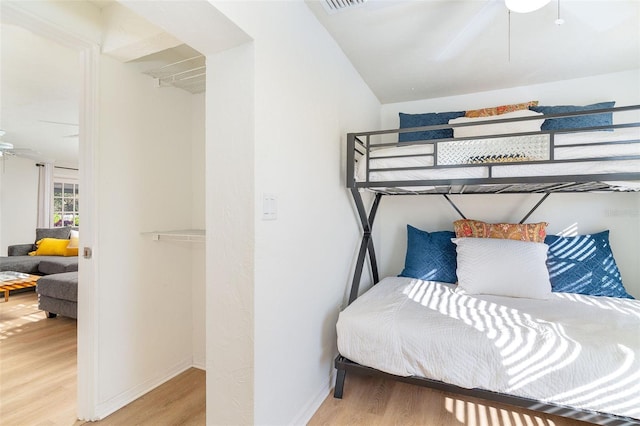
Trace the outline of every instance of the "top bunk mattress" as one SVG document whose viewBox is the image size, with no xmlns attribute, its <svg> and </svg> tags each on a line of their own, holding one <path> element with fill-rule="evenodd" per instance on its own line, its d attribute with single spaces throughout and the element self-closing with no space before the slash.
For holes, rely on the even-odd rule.
<svg viewBox="0 0 640 426">
<path fill-rule="evenodd" d="M 441 381 L 466 388 L 479 388 L 576 408 L 640 419 L 640 301 L 554 292 L 548 300 L 541 300 L 481 295 L 465 295 L 454 292 L 455 285 L 398 277 L 384 278 L 340 313 L 337 324 L 338 350 L 341 355 L 357 363 L 398 376 L 417 376 Z"/>
<path fill-rule="evenodd" d="M 614 130 L 549 134 L 549 133 L 492 138 L 453 140 L 436 143 L 403 144 L 381 148 L 371 148 L 369 155 L 365 155 L 355 164 L 355 181 L 376 187 L 377 182 L 391 182 L 402 188 L 403 183 L 419 181 L 466 180 L 496 178 L 531 178 L 543 176 L 569 176 L 637 173 L 640 169 L 640 127 L 628 127 Z M 640 181 L 610 182 L 615 189 L 627 191 L 640 190 Z M 407 186 L 403 188 L 406 192 L 434 189 L 428 186 L 414 187 Z"/>
</svg>

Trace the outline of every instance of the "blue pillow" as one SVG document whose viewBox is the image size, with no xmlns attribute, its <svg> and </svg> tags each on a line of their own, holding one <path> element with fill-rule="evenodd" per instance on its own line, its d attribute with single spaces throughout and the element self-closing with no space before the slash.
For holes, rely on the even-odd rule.
<svg viewBox="0 0 640 426">
<path fill-rule="evenodd" d="M 456 257 L 456 245 L 450 240 L 455 237 L 454 231 L 441 231 L 429 233 L 407 225 L 407 248 L 405 262 L 405 267 L 399 276 L 449 283 L 453 283 L 457 282 L 456 270 L 457 266 Z"/>
<path fill-rule="evenodd" d="M 553 292 L 563 292 L 576 293 L 597 296 L 604 296 L 634 299 L 626 291 L 621 280 L 621 276 L 616 264 L 609 242 L 609 230 L 598 233 L 566 237 L 551 235 L 545 236 L 545 243 L 549 246 L 547 262 Z"/>
<path fill-rule="evenodd" d="M 541 130 L 548 130 L 569 129 L 582 128 L 596 126 L 608 126 L 612 125 L 612 112 L 607 113 L 579 116 L 550 119 L 546 119 L 541 126 Z M 532 106 L 528 109 L 545 114 L 557 114 L 570 112 L 585 111 L 598 109 L 613 108 L 616 101 L 611 101 L 582 106 L 569 105 L 553 106 Z"/>
<path fill-rule="evenodd" d="M 422 114 L 411 114 L 399 113 L 400 123 L 400 128 L 409 128 L 436 125 L 448 124 L 449 120 L 464 116 L 466 112 L 462 111 L 460 112 L 426 113 Z M 436 139 L 453 138 L 453 129 L 449 128 L 443 129 L 415 132 L 405 133 L 399 133 L 399 142 L 405 142 Z"/>
</svg>

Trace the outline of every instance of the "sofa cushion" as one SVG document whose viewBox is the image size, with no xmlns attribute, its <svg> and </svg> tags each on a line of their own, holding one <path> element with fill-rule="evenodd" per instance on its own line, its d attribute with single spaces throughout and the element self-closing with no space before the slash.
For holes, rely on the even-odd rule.
<svg viewBox="0 0 640 426">
<path fill-rule="evenodd" d="M 78 257 L 52 257 L 46 256 L 45 259 L 41 260 L 38 269 L 39 273 L 44 275 L 78 271 Z"/>
<path fill-rule="evenodd" d="M 68 272 L 49 275 L 43 277 L 38 280 L 36 288 L 38 295 L 47 296 L 53 298 L 77 302 L 78 272 Z"/>
<path fill-rule="evenodd" d="M 36 228 L 36 237 L 35 241 L 39 241 L 44 238 L 69 239 L 70 235 L 71 227 L 57 227 L 55 228 Z"/>
<path fill-rule="evenodd" d="M 39 274 L 38 267 L 43 257 L 23 256 L 9 256 L 7 257 L 0 257 L 0 271 L 12 271 L 25 273 L 32 274 Z"/>
<path fill-rule="evenodd" d="M 7 251 L 8 256 L 26 256 L 30 252 L 33 250 L 33 244 L 17 244 L 13 245 L 9 245 Z"/>
</svg>

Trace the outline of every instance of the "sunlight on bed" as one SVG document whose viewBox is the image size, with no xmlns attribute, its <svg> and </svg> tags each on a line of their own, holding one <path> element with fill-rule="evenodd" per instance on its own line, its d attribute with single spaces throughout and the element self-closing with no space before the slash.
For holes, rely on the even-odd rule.
<svg viewBox="0 0 640 426">
<path fill-rule="evenodd" d="M 507 393 L 513 393 L 542 378 L 570 366 L 581 354 L 584 349 L 581 344 L 569 336 L 562 324 L 539 318 L 515 308 L 502 305 L 493 297 L 482 298 L 455 293 L 452 287 L 426 281 L 413 280 L 404 290 L 404 294 L 414 301 L 431 310 L 461 322 L 482 333 L 497 349 L 508 376 Z M 546 400 L 570 406 L 594 406 L 605 407 L 607 412 L 615 412 L 624 407 L 634 409 L 628 401 L 630 396 L 640 395 L 640 371 L 633 369 L 635 358 L 632 349 L 618 344 L 618 352 L 624 356 L 617 365 L 597 366 L 599 378 L 586 384 L 554 395 L 550 395 Z M 556 296 L 566 300 L 618 311 L 627 315 L 640 316 L 640 312 L 618 305 L 614 301 L 562 293 Z M 460 411 L 466 417 L 470 413 L 469 408 L 460 408 L 460 400 L 450 406 L 457 416 Z M 520 298 L 521 306 L 527 306 L 527 302 Z"/>
<path fill-rule="evenodd" d="M 445 409 L 449 412 L 455 415 L 456 420 L 467 426 L 555 426 L 555 422 L 540 417 L 517 413 L 513 411 L 494 407 L 450 397 L 446 397 L 445 402 Z"/>
</svg>

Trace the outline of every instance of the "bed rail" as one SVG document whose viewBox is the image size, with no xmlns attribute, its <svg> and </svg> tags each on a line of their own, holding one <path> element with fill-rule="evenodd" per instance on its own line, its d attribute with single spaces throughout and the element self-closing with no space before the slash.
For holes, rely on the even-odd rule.
<svg viewBox="0 0 640 426">
<path fill-rule="evenodd" d="M 514 118 L 475 122 L 353 133 L 347 134 L 347 188 L 364 189 L 385 194 L 502 193 L 621 191 L 640 190 L 640 105 L 621 107 L 529 117 Z M 611 112 L 617 123 L 611 125 L 516 133 L 500 133 L 473 137 L 421 140 L 398 143 L 399 134 L 472 126 L 484 126 L 547 119 L 588 116 Z M 630 186 L 621 185 L 620 181 L 636 182 Z M 626 120 L 616 120 L 626 114 Z"/>
</svg>

